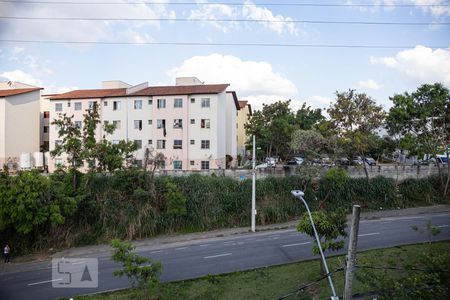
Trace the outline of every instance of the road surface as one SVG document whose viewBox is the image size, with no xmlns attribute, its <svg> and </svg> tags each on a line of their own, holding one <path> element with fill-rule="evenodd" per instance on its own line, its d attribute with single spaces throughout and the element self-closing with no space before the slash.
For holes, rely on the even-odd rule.
<svg viewBox="0 0 450 300">
<path fill-rule="evenodd" d="M 233 236 L 212 238 L 168 245 L 164 245 L 157 249 L 150 247 L 137 249 L 140 254 L 162 262 L 163 266 L 162 281 L 173 281 L 198 277 L 209 274 L 218 274 L 267 266 L 294 262 L 313 258 L 312 251 L 313 242 L 311 238 L 292 229 L 243 234 Z M 0 300 L 15 299 L 52 299 L 129 287 L 127 279 L 113 277 L 112 272 L 120 266 L 111 262 L 108 256 L 100 256 L 92 255 L 88 257 L 98 258 L 99 278 L 99 286 L 95 288 L 52 288 L 52 281 L 62 280 L 58 278 L 52 278 L 52 267 L 50 263 L 42 264 L 32 270 L 12 272 L 0 274 Z M 429 220 L 443 231 L 432 240 L 450 240 L 450 212 L 438 213 L 360 221 L 358 251 L 429 241 L 429 234 L 412 231 L 411 226 L 416 225 L 423 229 Z M 344 249 L 339 253 L 345 253 Z"/>
</svg>

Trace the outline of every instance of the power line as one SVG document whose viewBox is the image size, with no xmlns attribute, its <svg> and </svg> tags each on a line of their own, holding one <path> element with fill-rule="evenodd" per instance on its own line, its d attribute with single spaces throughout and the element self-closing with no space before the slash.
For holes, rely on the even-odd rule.
<svg viewBox="0 0 450 300">
<path fill-rule="evenodd" d="M 403 49 L 414 48 L 416 45 L 391 46 L 393 45 L 361 45 L 353 44 L 355 45 L 347 44 L 292 44 L 270 43 L 215 43 L 193 42 L 134 42 L 112 41 L 73 41 L 65 40 L 67 41 L 57 40 L 30 40 L 8 39 L 0 39 L 0 42 L 9 43 L 26 43 L 49 44 L 87 44 L 110 45 L 154 45 L 187 46 L 226 46 L 259 47 L 280 47 L 303 48 L 342 48 L 365 49 Z M 425 46 L 432 49 L 446 48 L 449 46 Z"/>
<path fill-rule="evenodd" d="M 319 24 L 336 24 L 359 25 L 393 25 L 416 26 L 424 26 L 435 25 L 446 26 L 450 25 L 450 22 L 379 22 L 357 21 L 336 21 L 314 20 L 279 20 L 257 19 L 213 19 L 193 18 L 195 19 L 187 18 L 104 18 L 82 17 L 34 17 L 12 16 L 0 16 L 0 19 L 15 20 L 39 20 L 62 21 L 143 21 L 148 22 L 159 21 L 163 22 L 167 21 L 176 22 L 230 22 L 271 23 L 296 23 Z"/>
<path fill-rule="evenodd" d="M 44 4 L 67 5 L 186 5 L 205 6 L 218 5 L 241 6 L 251 6 L 255 5 L 264 6 L 286 6 L 309 7 L 392 7 L 399 8 L 403 7 L 407 8 L 416 7 L 445 7 L 450 6 L 450 3 L 440 4 L 363 4 L 353 4 L 349 3 L 345 4 L 325 3 L 249 3 L 227 2 L 177 2 L 169 3 L 154 1 L 130 2 L 85 2 L 63 1 L 28 1 L 0 0 L 0 3 L 29 4 Z"/>
</svg>

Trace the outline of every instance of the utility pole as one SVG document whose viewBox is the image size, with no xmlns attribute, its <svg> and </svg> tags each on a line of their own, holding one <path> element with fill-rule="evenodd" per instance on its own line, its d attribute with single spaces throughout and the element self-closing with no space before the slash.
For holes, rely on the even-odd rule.
<svg viewBox="0 0 450 300">
<path fill-rule="evenodd" d="M 253 146 L 252 165 L 252 194 L 251 223 L 251 231 L 255 233 L 255 220 L 256 210 L 255 206 L 256 190 L 255 192 L 256 186 L 256 152 L 255 135 L 253 135 Z"/>
<path fill-rule="evenodd" d="M 357 249 L 357 243 L 359 227 L 360 213 L 361 209 L 359 205 L 354 205 L 353 207 L 352 224 L 349 243 L 348 250 L 346 272 L 345 279 L 344 300 L 352 300 L 352 290 L 355 270 L 355 266 Z"/>
</svg>

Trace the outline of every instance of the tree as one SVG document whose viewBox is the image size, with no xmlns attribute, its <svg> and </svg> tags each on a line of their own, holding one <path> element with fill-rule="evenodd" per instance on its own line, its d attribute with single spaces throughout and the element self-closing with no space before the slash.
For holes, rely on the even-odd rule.
<svg viewBox="0 0 450 300">
<path fill-rule="evenodd" d="M 136 283 L 143 291 L 145 299 L 149 299 L 149 293 L 151 288 L 156 288 L 158 284 L 162 269 L 161 263 L 157 262 L 153 262 L 148 258 L 140 256 L 134 252 L 135 246 L 128 242 L 123 242 L 118 239 L 112 239 L 111 246 L 113 249 L 112 260 L 122 264 L 122 268 L 113 272 L 114 276 L 120 276 L 118 277 L 126 276 L 134 287 Z"/>
<path fill-rule="evenodd" d="M 450 91 L 440 83 L 434 84 L 424 84 L 411 94 L 406 92 L 400 95 L 395 95 L 389 99 L 393 102 L 393 107 L 390 109 L 387 121 L 389 131 L 392 135 L 398 134 L 406 147 L 418 154 L 429 154 L 437 160 L 437 154 L 445 152 L 448 160 L 450 139 Z M 450 164 L 447 164 L 447 177 L 445 181 L 441 166 L 439 163 L 437 164 L 444 197 L 449 193 L 450 173 Z"/>
<path fill-rule="evenodd" d="M 77 126 L 73 120 L 74 116 L 69 116 L 66 114 L 62 114 L 59 119 L 55 119 L 52 123 L 52 125 L 56 125 L 58 130 L 58 137 L 60 140 L 60 142 L 56 143 L 54 149 L 50 153 L 52 157 L 59 156 L 64 153 L 67 154 L 67 159 L 72 169 L 78 169 L 78 167 L 82 165 L 83 159 L 82 153 L 83 145 L 81 134 L 81 129 Z"/>
<path fill-rule="evenodd" d="M 344 240 L 337 241 L 338 238 L 348 236 L 345 230 L 346 226 L 346 213 L 318 211 L 311 213 L 323 251 L 329 249 L 333 251 L 336 251 L 344 247 Z M 306 212 L 301 218 L 297 226 L 297 231 L 307 234 L 315 239 L 314 233 L 309 216 Z M 314 243 L 313 252 L 315 255 L 319 254 L 319 250 L 316 240 Z M 323 273 L 323 266 L 321 262 L 321 269 Z"/>
<path fill-rule="evenodd" d="M 263 109 L 259 111 L 254 112 L 251 119 L 245 126 L 247 136 L 256 135 L 256 146 L 265 150 L 265 155 L 269 156 L 277 155 L 284 159 L 291 153 L 290 145 L 291 138 L 294 130 L 299 129 L 308 130 L 312 129 L 315 125 L 324 120 L 321 109 L 313 109 L 304 103 L 300 109 L 295 114 L 289 107 L 291 100 L 286 101 L 279 101 L 268 105 L 263 103 Z"/>
<path fill-rule="evenodd" d="M 385 113 L 381 106 L 376 105 L 375 101 L 364 93 L 360 94 L 355 92 L 355 90 L 350 90 L 347 92 L 336 92 L 337 99 L 335 103 L 331 105 L 327 111 L 330 116 L 332 124 L 336 131 L 344 147 L 348 147 L 353 152 L 363 157 L 374 141 L 372 137 L 375 133 L 382 125 L 385 118 Z M 369 179 L 366 163 L 364 162 L 364 168 L 367 180 Z"/>
</svg>

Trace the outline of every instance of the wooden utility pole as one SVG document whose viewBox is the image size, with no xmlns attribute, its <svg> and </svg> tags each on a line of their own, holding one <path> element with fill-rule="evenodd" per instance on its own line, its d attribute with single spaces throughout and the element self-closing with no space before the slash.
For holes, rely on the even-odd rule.
<svg viewBox="0 0 450 300">
<path fill-rule="evenodd" d="M 361 209 L 359 205 L 354 205 L 353 208 L 352 224 L 348 249 L 347 262 L 345 279 L 344 300 L 348 300 L 352 299 L 352 290 L 355 270 L 355 266 L 357 249 L 357 243 L 359 227 L 360 213 Z"/>
</svg>

